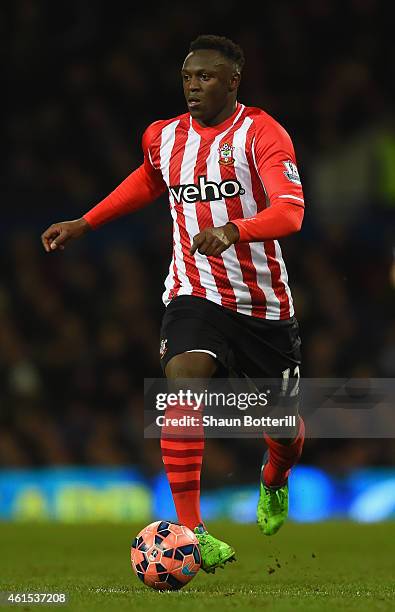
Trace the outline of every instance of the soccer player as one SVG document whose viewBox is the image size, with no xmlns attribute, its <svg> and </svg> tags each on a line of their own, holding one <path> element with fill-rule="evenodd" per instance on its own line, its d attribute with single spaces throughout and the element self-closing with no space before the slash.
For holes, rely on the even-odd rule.
<svg viewBox="0 0 395 612">
<path fill-rule="evenodd" d="M 165 285 L 163 300 L 166 307 L 161 330 L 160 355 L 162 366 L 172 390 L 181 379 L 209 379 L 224 370 L 254 379 L 268 377 L 282 380 L 284 394 L 295 395 L 301 361 L 299 332 L 285 266 L 278 240 L 300 230 L 304 212 L 304 199 L 291 139 L 283 127 L 263 110 L 243 105 L 237 98 L 244 58 L 241 47 L 223 36 L 203 35 L 193 41 L 182 66 L 181 75 L 188 112 L 170 119 L 155 121 L 145 131 L 142 142 L 145 161 L 114 190 L 80 219 L 52 224 L 41 236 L 46 252 L 63 249 L 66 243 L 116 218 L 142 208 L 167 191 L 173 223 L 173 255 Z M 209 573 L 235 558 L 235 549 L 207 532 L 200 513 L 200 477 L 204 445 L 204 438 L 171 439 L 161 435 L 162 454 L 179 521 L 194 530 L 200 542 L 203 569 Z M 264 433 L 268 450 L 260 474 L 260 493 L 257 511 L 257 522 L 263 534 L 272 535 L 281 527 L 288 514 L 288 475 L 301 455 L 304 438 L 304 423 L 297 414 L 296 428 L 284 438 L 275 439 Z"/>
</svg>

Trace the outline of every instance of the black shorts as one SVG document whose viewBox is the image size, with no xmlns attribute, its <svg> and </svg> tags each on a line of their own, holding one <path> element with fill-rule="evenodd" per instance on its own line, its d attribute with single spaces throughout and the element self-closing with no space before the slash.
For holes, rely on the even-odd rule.
<svg viewBox="0 0 395 612">
<path fill-rule="evenodd" d="M 178 354 L 190 351 L 203 351 L 212 355 L 220 365 L 217 376 L 237 377 L 245 375 L 252 379 L 261 378 L 299 378 L 300 374 L 301 354 L 298 322 L 295 317 L 285 320 L 271 321 L 238 313 L 205 299 L 192 296 L 180 296 L 173 299 L 167 307 L 163 319 L 161 329 L 161 363 L 163 371 L 171 358 Z"/>
</svg>

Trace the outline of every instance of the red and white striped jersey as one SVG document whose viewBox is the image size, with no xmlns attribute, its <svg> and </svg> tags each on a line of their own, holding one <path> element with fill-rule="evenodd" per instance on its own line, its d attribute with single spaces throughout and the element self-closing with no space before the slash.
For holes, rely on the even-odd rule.
<svg viewBox="0 0 395 612">
<path fill-rule="evenodd" d="M 173 254 L 162 300 L 166 306 L 175 296 L 190 295 L 205 298 L 239 313 L 272 320 L 289 319 L 294 313 L 293 302 L 280 246 L 277 240 L 267 240 L 263 242 L 237 242 L 217 257 L 189 253 L 194 236 L 207 227 L 219 227 L 233 220 L 253 217 L 265 208 L 280 202 L 286 202 L 303 205 L 303 193 L 296 165 L 295 154 L 291 140 L 284 128 L 263 110 L 238 104 L 235 113 L 221 124 L 211 127 L 202 127 L 187 113 L 169 120 L 158 121 L 149 126 L 143 137 L 145 164 L 161 174 L 169 192 L 170 209 L 173 221 Z"/>
</svg>

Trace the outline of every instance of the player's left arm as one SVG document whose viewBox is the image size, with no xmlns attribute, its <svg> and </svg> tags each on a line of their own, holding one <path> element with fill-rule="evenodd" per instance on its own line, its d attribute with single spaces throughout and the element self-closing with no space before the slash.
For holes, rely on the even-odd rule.
<svg viewBox="0 0 395 612">
<path fill-rule="evenodd" d="M 267 125 L 258 126 L 252 147 L 253 161 L 265 191 L 267 207 L 253 217 L 233 220 L 225 225 L 217 228 L 207 228 L 195 236 L 190 252 L 193 255 L 197 249 L 201 254 L 218 256 L 233 244 L 237 242 L 258 242 L 285 237 L 300 230 L 304 214 L 304 201 L 303 192 L 296 164 L 295 154 L 292 142 L 288 134 L 278 123 L 268 129 Z"/>
<path fill-rule="evenodd" d="M 239 229 L 239 242 L 253 242 L 281 238 L 301 230 L 304 213 L 304 199 L 302 187 L 297 167 L 294 149 L 291 139 L 286 131 L 278 124 L 270 125 L 258 126 L 252 146 L 252 154 L 254 163 L 266 194 L 266 201 L 267 207 L 251 218 L 232 220 L 232 223 Z"/>
</svg>

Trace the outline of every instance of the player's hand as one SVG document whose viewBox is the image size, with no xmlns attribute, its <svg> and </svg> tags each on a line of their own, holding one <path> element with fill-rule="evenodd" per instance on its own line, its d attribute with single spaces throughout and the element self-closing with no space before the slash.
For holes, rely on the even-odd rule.
<svg viewBox="0 0 395 612">
<path fill-rule="evenodd" d="M 223 252 L 233 244 L 239 240 L 239 231 L 236 225 L 230 222 L 223 226 L 215 228 L 207 228 L 194 236 L 193 243 L 190 250 L 190 254 L 193 255 L 197 250 L 202 255 L 218 257 Z"/>
<path fill-rule="evenodd" d="M 90 226 L 84 218 L 52 224 L 41 236 L 42 243 L 47 253 L 59 249 L 63 251 L 67 242 L 72 239 L 78 238 L 90 230 Z"/>
</svg>

